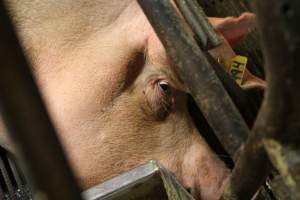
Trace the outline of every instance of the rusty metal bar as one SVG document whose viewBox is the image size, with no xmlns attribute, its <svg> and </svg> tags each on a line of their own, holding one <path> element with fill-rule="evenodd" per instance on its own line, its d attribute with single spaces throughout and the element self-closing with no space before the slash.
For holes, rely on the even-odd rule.
<svg viewBox="0 0 300 200">
<path fill-rule="evenodd" d="M 234 49 L 237 54 L 244 55 L 249 58 L 247 68 L 253 73 L 258 76 L 262 78 L 264 77 L 264 72 L 263 67 L 264 65 L 262 55 L 261 46 L 259 42 L 259 37 L 258 32 L 256 29 L 247 34 L 246 38 Z M 253 12 L 252 6 L 249 5 L 252 0 L 233 0 L 219 1 L 201 0 L 197 0 L 207 15 L 217 17 L 239 16 L 244 12 Z M 253 121 L 256 117 L 262 101 L 263 97 L 262 92 L 260 91 L 251 90 L 246 93 L 248 94 L 244 96 L 237 93 L 237 101 L 233 96 L 232 98 L 235 104 L 243 116 L 249 127 L 253 126 Z M 275 186 L 274 184 L 274 178 L 271 184 L 270 179 L 264 186 L 263 191 L 258 199 L 265 199 L 279 197 L 277 189 L 270 189 Z M 247 104 L 246 106 L 240 105 L 240 101 L 244 102 L 244 98 Z M 276 187 L 281 184 L 276 179 Z M 226 88 L 226 84 L 224 86 L 227 90 L 229 94 L 231 94 L 230 90 Z M 274 175 L 277 173 L 273 171 L 272 174 Z M 282 199 L 287 199 L 283 197 Z"/>
<path fill-rule="evenodd" d="M 177 6 L 188 23 L 191 27 L 195 33 L 196 37 L 196 40 L 200 46 L 203 50 L 208 50 L 217 46 L 221 44 L 221 41 L 211 25 L 208 21 L 206 14 L 204 12 L 196 0 L 175 0 L 175 2 Z"/>
<path fill-rule="evenodd" d="M 164 46 L 169 56 L 175 65 L 174 68 L 177 73 L 188 87 L 193 97 L 217 136 L 231 156 L 234 156 L 240 147 L 240 146 L 246 139 L 249 131 L 247 126 L 217 76 L 210 64 L 205 55 L 197 45 L 193 38 L 193 34 L 188 30 L 186 25 L 180 17 L 176 15 L 175 9 L 172 5 L 169 0 L 155 0 L 151 1 L 145 0 L 138 0 L 139 3 L 153 27 Z"/>
<path fill-rule="evenodd" d="M 207 17 L 197 0 L 174 0 L 181 13 L 193 31 L 196 35 L 195 39 L 202 50 L 207 50 L 217 46 L 221 44 L 221 41 L 212 26 L 208 21 Z M 252 127 L 253 123 L 258 111 L 257 106 L 257 102 L 254 102 L 253 94 L 257 91 L 245 91 L 240 88 L 225 71 L 208 53 L 205 54 L 217 75 L 220 80 L 234 103 L 238 109 L 245 120 L 249 127 Z"/>
<path fill-rule="evenodd" d="M 220 80 L 226 90 L 231 98 L 234 104 L 244 119 L 248 126 L 248 127 L 252 127 L 257 115 L 258 111 L 257 105 L 256 98 L 253 98 L 256 92 L 255 90 L 243 90 L 228 74 L 224 69 L 209 53 L 205 53 L 208 60 L 215 72 L 217 76 Z M 247 141 L 243 141 L 241 142 L 245 142 Z"/>
<path fill-rule="evenodd" d="M 248 127 L 252 127 L 254 122 L 256 118 L 256 115 L 258 111 L 255 105 L 255 99 L 253 99 L 253 91 L 246 91 L 239 87 L 236 83 L 220 65 L 209 53 L 205 53 L 212 67 L 228 93 L 236 107 L 239 111 L 243 117 L 248 126 Z M 223 155 L 219 157 L 226 163 L 228 167 L 232 169 L 234 165 L 233 161 L 226 151 L 223 146 L 219 140 L 216 136 L 204 117 L 201 110 L 198 107 L 193 99 L 189 97 L 189 111 L 193 119 L 195 124 L 202 135 L 210 146 L 216 153 L 218 155 Z M 240 142 L 246 142 L 245 140 Z"/>
<path fill-rule="evenodd" d="M 235 49 L 235 53 L 246 56 L 248 59 L 247 69 L 260 78 L 264 78 L 264 72 L 263 68 L 264 64 L 262 56 L 261 46 L 260 46 L 258 33 L 256 29 L 251 31 Z M 208 16 L 219 17 L 238 16 L 245 12 L 253 12 L 253 10 L 249 3 L 254 1 L 252 0 L 225 0 L 221 1 L 201 0 L 197 0 Z M 260 103 L 262 99 L 262 96 L 258 91 L 256 95 L 256 101 Z"/>
<path fill-rule="evenodd" d="M 77 185 L 65 158 L 62 148 L 59 143 L 54 128 L 51 123 L 44 104 L 41 98 L 40 94 L 31 74 L 29 66 L 24 56 L 20 45 L 8 16 L 5 8 L 4 1 L 0 1 L 0 22 L 1 26 L 0 37 L 0 60 L 1 64 L 0 71 L 0 106 L 4 121 L 9 131 L 10 135 L 16 143 L 21 156 L 26 162 L 28 171 L 34 178 L 37 188 L 38 194 L 52 200 L 81 200 L 79 189 Z"/>
<path fill-rule="evenodd" d="M 219 45 L 221 42 L 218 36 L 209 22 L 208 23 L 207 17 L 203 10 L 199 4 L 196 0 L 174 0 L 175 3 L 195 34 L 197 35 L 195 39 L 202 50 L 206 50 Z M 248 91 L 242 90 L 230 76 L 226 72 L 222 66 L 211 57 L 209 53 L 205 53 L 207 58 L 227 92 L 245 120 L 249 127 L 252 127 L 254 121 L 258 112 L 258 108 L 256 99 L 252 97 L 255 95 L 256 91 Z"/>
<path fill-rule="evenodd" d="M 267 90 L 265 99 L 260 113 L 252 133 L 233 172 L 231 181 L 224 194 L 222 199 L 250 199 L 255 193 L 267 176 L 272 164 L 279 172 L 289 191 L 288 195 L 292 199 L 300 199 L 300 150 L 299 146 L 300 140 L 300 93 L 298 92 L 300 87 L 300 69 L 297 61 L 300 55 L 300 2 L 296 0 L 287 0 L 283 1 L 271 0 L 267 1 L 255 0 L 254 2 L 258 17 L 258 22 L 260 30 L 262 34 L 262 42 L 267 65 L 267 78 L 269 86 Z"/>
<path fill-rule="evenodd" d="M 191 28 L 195 33 L 195 39 L 198 43 L 201 48 L 206 50 L 207 48 L 208 50 L 208 45 L 209 41 L 208 36 L 197 19 L 196 20 L 195 15 L 191 10 L 189 6 L 185 0 L 176 0 L 174 1 L 182 14 L 190 26 Z"/>
</svg>

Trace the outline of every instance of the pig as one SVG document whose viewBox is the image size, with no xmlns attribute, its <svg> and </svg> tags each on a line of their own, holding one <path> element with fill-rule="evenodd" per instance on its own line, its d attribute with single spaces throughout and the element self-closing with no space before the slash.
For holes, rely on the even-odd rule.
<svg viewBox="0 0 300 200">
<path fill-rule="evenodd" d="M 100 183 L 129 170 L 150 160 L 157 160 L 172 172 L 183 186 L 197 199 L 212 200 L 219 198 L 231 172 L 212 150 L 198 131 L 187 109 L 187 88 L 174 72 L 170 61 L 163 47 L 137 2 L 133 0 L 100 0 L 96 1 L 80 0 L 25 0 L 21 3 L 16 0 L 6 0 L 8 7 L 17 30 L 21 43 L 32 66 L 32 70 L 47 106 L 53 122 L 57 130 L 59 138 L 79 184 L 83 190 Z M 5 134 L 1 134 L 0 141 L 2 146 L 14 152 L 13 146 Z M 7 132 L 1 124 L 2 133 Z M 244 20 L 232 20 L 236 23 Z M 220 19 L 215 21 L 220 25 Z"/>
</svg>

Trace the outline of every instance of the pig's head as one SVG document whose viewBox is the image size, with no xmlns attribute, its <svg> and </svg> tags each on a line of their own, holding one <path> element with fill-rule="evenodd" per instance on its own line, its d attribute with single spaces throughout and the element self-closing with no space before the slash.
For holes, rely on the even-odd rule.
<svg viewBox="0 0 300 200">
<path fill-rule="evenodd" d="M 190 190 L 193 195 L 207 199 L 215 199 L 220 195 L 226 178 L 229 172 L 224 165 L 210 149 L 201 136 L 195 126 L 191 118 L 187 108 L 187 94 L 183 85 L 173 72 L 167 59 L 164 50 L 154 34 L 147 40 L 147 47 L 140 59 L 131 65 L 133 71 L 130 75 L 130 79 L 124 83 L 124 88 L 121 94 L 115 100 L 112 107 L 103 115 L 99 121 L 104 124 L 96 140 L 95 148 L 87 150 L 93 153 L 96 158 L 92 159 L 88 155 L 84 161 L 86 165 L 86 170 L 80 165 L 78 169 L 82 174 L 82 182 L 86 186 L 90 186 L 122 173 L 150 160 L 157 160 L 174 173 L 184 186 Z"/>
</svg>

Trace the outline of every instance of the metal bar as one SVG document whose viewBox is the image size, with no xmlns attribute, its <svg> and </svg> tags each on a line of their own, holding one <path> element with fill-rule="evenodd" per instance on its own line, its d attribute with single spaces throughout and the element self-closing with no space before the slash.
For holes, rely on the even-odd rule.
<svg viewBox="0 0 300 200">
<path fill-rule="evenodd" d="M 86 200 L 121 200 L 119 199 L 128 200 L 152 199 L 167 200 L 195 200 L 179 183 L 172 173 L 166 169 L 160 164 L 156 161 L 151 161 L 147 163 L 129 171 L 123 174 L 113 178 L 103 183 L 93 187 L 83 192 L 83 196 L 84 196 Z"/>
<path fill-rule="evenodd" d="M 255 193 L 267 176 L 272 164 L 278 170 L 289 190 L 288 196 L 292 199 L 300 199 L 300 150 L 299 146 L 300 140 L 300 93 L 298 92 L 300 87 L 300 69 L 297 61 L 300 55 L 300 2 L 296 0 L 287 0 L 283 1 L 271 0 L 267 1 L 255 0 L 254 2 L 258 17 L 258 24 L 262 34 L 262 42 L 267 65 L 267 78 L 269 86 L 267 90 L 265 99 L 260 113 L 252 133 L 233 172 L 229 186 L 226 188 L 222 199 L 250 199 Z"/>
<path fill-rule="evenodd" d="M 252 127 L 257 115 L 258 111 L 256 104 L 255 98 L 253 98 L 253 93 L 257 91 L 249 90 L 244 90 L 238 85 L 237 84 L 224 69 L 209 53 L 205 53 L 208 60 L 215 72 L 218 77 L 231 98 L 234 104 L 238 110 L 249 127 Z M 241 145 L 247 141 L 242 141 Z"/>
<path fill-rule="evenodd" d="M 208 23 L 207 17 L 203 10 L 199 4 L 196 0 L 174 0 L 177 6 L 184 17 L 198 37 L 195 38 L 199 45 L 203 50 L 207 49 L 210 42 L 210 47 L 218 46 L 221 42 L 218 36 L 213 28 L 209 22 Z M 248 91 L 242 90 L 230 76 L 226 72 L 222 66 L 211 57 L 209 53 L 205 53 L 207 58 L 232 100 L 243 117 L 248 126 L 251 128 L 258 112 L 257 105 L 253 96 L 256 91 Z"/>
<path fill-rule="evenodd" d="M 240 146 L 246 139 L 249 131 L 247 126 L 231 100 L 228 94 L 212 68 L 205 55 L 197 45 L 191 34 L 180 17 L 176 15 L 175 9 L 168 0 L 155 0 L 151 1 L 145 0 L 138 0 L 139 3 L 164 46 L 169 56 L 174 64 L 174 69 L 188 87 L 192 95 L 208 122 L 227 151 L 233 157 L 240 147 Z"/>
<path fill-rule="evenodd" d="M 246 56 L 248 60 L 247 68 L 254 74 L 262 78 L 264 77 L 264 70 L 263 68 L 264 64 L 262 56 L 261 47 L 259 41 L 259 37 L 256 29 L 248 33 L 246 38 L 244 38 L 242 42 L 234 49 L 238 54 Z M 201 0 L 197 0 L 204 10 L 207 15 L 210 16 L 219 17 L 238 16 L 245 12 L 253 12 L 249 4 L 253 2 L 253 0 L 225 0 L 221 1 Z M 257 102 L 261 102 L 262 98 L 262 94 L 256 94 L 257 98 Z"/>
<path fill-rule="evenodd" d="M 9 165 L 13 174 L 14 178 L 15 179 L 17 188 L 22 188 L 24 186 L 23 182 L 21 178 L 21 175 L 14 162 L 11 155 L 7 154 L 7 157 Z"/>
<path fill-rule="evenodd" d="M 218 46 L 222 43 L 221 40 L 218 35 L 215 31 L 213 27 L 209 22 L 207 16 L 202 8 L 196 0 L 186 0 L 192 11 L 193 12 L 195 13 L 195 16 L 199 21 L 202 27 L 208 36 L 208 49 L 210 49 Z"/>
<path fill-rule="evenodd" d="M 208 21 L 206 14 L 204 12 L 201 7 L 196 0 L 175 0 L 175 2 L 182 14 L 197 36 L 196 39 L 203 50 L 208 50 L 217 46 L 221 44 L 221 41 L 211 25 Z"/>
<path fill-rule="evenodd" d="M 243 117 L 248 126 L 248 127 L 252 127 L 256 117 L 258 111 L 255 105 L 255 99 L 253 99 L 253 91 L 246 91 L 236 84 L 236 83 L 212 56 L 208 53 L 206 53 L 207 58 L 218 77 L 231 98 L 236 107 L 239 111 Z M 201 110 L 197 107 L 195 102 L 189 98 L 189 104 L 190 108 L 189 110 L 191 115 L 194 120 L 195 124 L 202 135 L 210 146 L 216 153 L 218 155 L 223 155 L 219 157 L 227 164 L 227 165 L 231 170 L 234 165 L 233 161 L 226 151 L 224 150 L 223 146 L 213 132 L 205 119 L 202 114 Z M 239 144 L 242 146 L 243 144 Z M 245 142 L 247 141 L 240 141 Z"/>
<path fill-rule="evenodd" d="M 190 26 L 191 28 L 195 33 L 195 39 L 198 43 L 198 44 L 203 50 L 207 50 L 209 41 L 208 40 L 208 36 L 202 27 L 197 18 L 195 18 L 195 15 L 191 10 L 189 6 L 186 1 L 187 0 L 175 0 L 175 2 L 180 11 Z"/>
<path fill-rule="evenodd" d="M 4 163 L 3 158 L 0 158 L 0 170 L 2 175 L 4 179 L 4 183 L 10 198 L 13 200 L 16 199 L 14 193 L 14 191 L 12 183 L 10 177 L 9 177 L 7 169 Z"/>
<path fill-rule="evenodd" d="M 250 200 L 253 196 L 265 182 L 272 168 L 268 157 L 266 153 L 261 139 L 258 135 L 264 128 L 255 124 L 255 127 L 250 137 L 236 164 L 231 177 L 230 182 L 225 191 L 221 199 L 224 200 L 239 200 L 241 199 Z"/>
<path fill-rule="evenodd" d="M 241 55 L 245 55 L 249 60 L 247 67 L 251 72 L 260 77 L 264 77 L 263 62 L 261 47 L 257 30 L 252 30 L 235 49 L 236 53 Z M 215 1 L 213 2 L 209 0 L 197 0 L 200 4 L 204 10 L 207 15 L 217 17 L 239 16 L 244 12 L 253 12 L 250 2 L 252 3 L 252 0 L 237 0 Z M 235 104 L 243 116 L 249 127 L 253 126 L 254 119 L 256 119 L 257 114 L 261 104 L 263 97 L 262 92 L 253 90 L 249 91 L 248 90 L 246 95 L 240 95 L 240 93 L 234 93 L 237 98 L 232 97 L 231 90 L 226 87 L 226 84 L 222 83 L 232 98 Z M 274 198 L 274 195 L 278 197 L 278 190 L 270 190 L 270 187 L 267 185 L 275 186 L 268 181 L 261 190 L 265 190 L 260 194 L 258 199 L 263 199 Z M 240 101 L 244 102 L 246 100 L 247 105 L 243 106 Z M 272 178 L 272 183 L 275 181 Z M 272 172 L 273 175 L 276 172 Z M 220 78 L 221 82 L 223 80 Z"/>
<path fill-rule="evenodd" d="M 243 116 L 249 127 L 253 126 L 253 121 L 256 117 L 262 101 L 263 95 L 261 91 L 255 90 L 251 90 L 239 92 L 236 92 L 236 90 L 231 91 L 233 86 L 227 87 L 220 76 L 218 75 L 224 86 L 232 98 L 235 104 Z M 258 39 L 258 35 L 257 30 L 254 30 L 247 34 L 247 37 L 234 49 L 238 54 L 246 56 L 248 59 L 247 69 L 248 69 L 257 76 L 262 78 L 264 73 L 262 72 L 263 68 L 263 62 L 261 50 L 260 45 Z M 239 16 L 244 12 L 252 12 L 252 11 L 249 5 L 250 0 L 230 0 L 222 1 L 200 0 L 196 0 L 201 6 L 204 10 L 207 15 L 217 17 Z M 219 70 L 218 67 L 215 71 Z M 244 95 L 241 93 L 245 93 Z"/>
<path fill-rule="evenodd" d="M 0 199 L 5 199 L 5 197 L 4 192 L 2 187 L 0 187 Z"/>
<path fill-rule="evenodd" d="M 44 104 L 41 98 L 40 94 L 32 76 L 29 65 L 24 56 L 20 45 L 8 16 L 5 8 L 4 1 L 0 1 L 0 22 L 1 26 L 0 37 L 0 60 L 1 64 L 0 71 L 0 106 L 3 116 L 4 121 L 9 131 L 10 135 L 17 144 L 18 149 L 21 156 L 26 162 L 28 171 L 33 177 L 37 187 L 37 192 L 48 199 L 55 200 L 81 200 L 79 189 L 77 185 L 65 158 L 62 148 L 59 143 L 53 126 L 51 123 Z"/>
</svg>

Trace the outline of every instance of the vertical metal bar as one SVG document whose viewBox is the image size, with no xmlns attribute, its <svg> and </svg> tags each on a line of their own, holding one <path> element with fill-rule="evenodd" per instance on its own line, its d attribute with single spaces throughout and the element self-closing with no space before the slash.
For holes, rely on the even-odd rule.
<svg viewBox="0 0 300 200">
<path fill-rule="evenodd" d="M 10 198 L 13 200 L 15 199 L 13 186 L 10 178 L 8 174 L 8 172 L 4 163 L 3 159 L 0 156 L 0 171 L 4 179 L 4 183 Z"/>
<path fill-rule="evenodd" d="M 215 72 L 218 77 L 231 98 L 234 104 L 244 119 L 248 126 L 248 127 L 252 127 L 257 115 L 258 111 L 256 104 L 255 99 L 253 99 L 253 92 L 256 92 L 254 91 L 250 91 L 244 90 L 233 80 L 219 63 L 208 53 L 206 53 L 206 56 L 211 65 Z M 247 141 L 241 141 L 245 143 Z"/>
<path fill-rule="evenodd" d="M 186 1 L 187 0 L 175 0 L 175 2 L 180 11 L 190 26 L 191 28 L 195 33 L 195 38 L 199 45 L 203 50 L 207 50 L 209 45 L 208 36 L 199 22 L 195 16 L 195 15 L 191 10 L 189 6 Z"/>
<path fill-rule="evenodd" d="M 29 65 L 24 56 L 20 45 L 8 16 L 5 8 L 4 1 L 0 1 L 0 22 L 1 26 L 0 37 L 0 90 L 0 106 L 3 116 L 4 121 L 9 131 L 10 135 L 16 143 L 20 154 L 26 162 L 28 171 L 33 176 L 39 193 L 51 200 L 80 200 L 81 198 L 78 186 L 77 185 L 65 158 L 62 148 L 59 143 L 53 126 L 51 123 L 44 104 L 41 98 L 40 94 L 32 76 Z"/>
<path fill-rule="evenodd" d="M 175 9 L 172 5 L 169 0 L 154 0 L 150 1 L 146 0 L 138 0 L 139 3 L 164 46 L 169 56 L 174 64 L 174 69 L 189 89 L 196 102 L 210 125 L 230 155 L 234 156 L 240 146 L 246 139 L 249 131 L 247 126 L 231 100 L 228 94 L 221 83 L 210 64 L 205 55 L 197 45 L 191 34 L 180 17 L 176 15 Z"/>
<path fill-rule="evenodd" d="M 207 17 L 203 10 L 199 4 L 196 0 L 174 0 L 181 13 L 189 24 L 191 28 L 195 33 L 197 35 L 195 39 L 198 43 L 200 47 L 204 50 L 208 49 L 212 47 L 218 46 L 221 42 L 218 36 L 212 26 L 208 21 Z M 258 110 L 256 105 L 257 103 L 253 101 L 253 91 L 246 91 L 241 89 L 236 83 L 214 59 L 210 55 L 206 53 L 206 55 L 210 63 L 227 92 L 245 120 L 249 127 L 252 127 L 254 120 L 256 117 Z"/>
<path fill-rule="evenodd" d="M 271 168 L 271 164 L 267 155 L 264 148 L 261 138 L 258 134 L 262 133 L 264 125 L 259 126 L 256 122 L 253 132 L 250 137 L 245 146 L 245 147 L 236 163 L 234 170 L 233 170 L 229 185 L 227 187 L 221 199 L 224 200 L 239 200 L 241 199 L 250 200 L 253 196 L 264 183 L 266 179 L 270 173 Z"/>
<path fill-rule="evenodd" d="M 204 12 L 199 4 L 196 0 L 175 0 L 175 2 L 181 12 L 186 20 L 189 24 L 195 33 L 197 37 L 197 41 L 199 41 L 200 45 L 203 50 L 208 50 L 221 44 L 221 41 L 211 25 L 208 21 L 206 14 Z"/>
<path fill-rule="evenodd" d="M 4 192 L 2 187 L 0 187 L 0 199 L 5 199 Z"/>
<path fill-rule="evenodd" d="M 7 155 L 8 162 L 11 170 L 12 170 L 12 173 L 16 182 L 17 189 L 18 188 L 22 188 L 23 186 L 22 182 L 24 182 L 21 179 L 21 175 L 15 164 L 10 155 Z"/>
<path fill-rule="evenodd" d="M 204 10 L 207 15 L 217 17 L 238 16 L 245 12 L 253 12 L 253 10 L 249 3 L 253 0 L 233 0 L 219 1 L 201 0 L 197 0 Z M 253 30 L 247 36 L 239 45 L 235 50 L 238 54 L 245 55 L 249 60 L 247 67 L 251 72 L 260 77 L 264 77 L 263 62 L 261 47 L 257 30 Z M 261 92 L 257 91 L 251 90 L 249 95 L 245 97 L 248 101 L 246 106 L 240 105 L 239 101 L 242 101 L 243 95 L 238 94 L 237 102 L 234 98 L 232 98 L 235 104 L 245 119 L 249 127 L 252 127 L 254 120 L 256 117 L 262 101 L 263 97 Z M 270 184 L 270 180 L 269 183 L 266 183 L 263 190 L 268 190 L 261 193 L 261 199 L 268 198 L 265 194 L 269 194 L 269 198 L 278 194 L 278 190 L 272 190 L 266 185 Z M 227 89 L 225 85 L 224 85 L 227 90 L 230 95 L 230 90 Z M 275 184 L 271 184 L 272 188 Z M 272 178 L 272 183 L 274 182 Z"/>
<path fill-rule="evenodd" d="M 249 4 L 254 0 L 225 0 L 221 1 L 201 0 L 197 0 L 204 10 L 208 16 L 220 17 L 237 16 L 241 15 L 244 12 L 252 12 L 251 6 Z M 260 77 L 264 77 L 264 72 L 263 68 L 264 64 L 257 30 L 253 30 L 247 36 L 239 46 L 234 50 L 239 54 L 243 55 L 249 58 L 248 62 L 247 67 L 251 72 Z M 260 102 L 262 98 L 258 92 L 257 97 L 257 102 Z"/>
<path fill-rule="evenodd" d="M 254 2 L 258 18 L 258 24 L 261 32 L 263 48 L 266 59 L 267 78 L 269 86 L 266 92 L 266 96 L 260 113 L 254 127 L 253 132 L 250 137 L 233 172 L 230 183 L 223 195 L 222 199 L 250 199 L 265 180 L 272 165 L 278 170 L 289 190 L 291 199 L 300 199 L 300 149 L 299 145 L 300 141 L 300 93 L 298 92 L 300 87 L 300 70 L 298 62 L 300 54 L 300 2 L 296 0 L 287 0 L 283 1 L 271 0 L 267 1 L 255 0 Z"/>
</svg>

